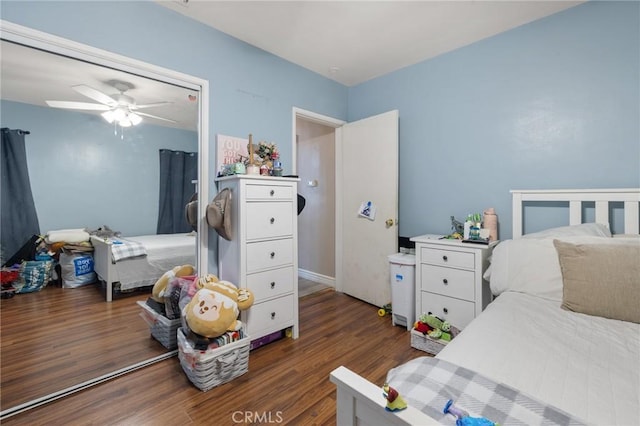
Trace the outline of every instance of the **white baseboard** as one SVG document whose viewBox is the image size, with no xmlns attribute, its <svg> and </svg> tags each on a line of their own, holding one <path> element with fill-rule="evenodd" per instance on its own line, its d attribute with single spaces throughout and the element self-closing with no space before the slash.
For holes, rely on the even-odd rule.
<svg viewBox="0 0 640 426">
<path fill-rule="evenodd" d="M 335 288 L 335 278 L 302 269 L 298 268 L 298 276 L 302 278 L 308 279 L 318 283 L 324 284 Z"/>
</svg>

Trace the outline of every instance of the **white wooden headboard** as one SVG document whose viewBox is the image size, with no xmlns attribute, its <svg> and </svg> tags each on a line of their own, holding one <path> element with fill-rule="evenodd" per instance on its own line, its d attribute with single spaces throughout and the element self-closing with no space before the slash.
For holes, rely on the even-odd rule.
<svg viewBox="0 0 640 426">
<path fill-rule="evenodd" d="M 639 234 L 639 222 L 640 188 L 632 188 L 628 189 L 587 189 L 565 190 L 511 190 L 512 196 L 512 217 L 513 223 L 512 238 L 520 238 L 523 234 L 523 215 L 524 203 L 531 201 L 537 201 L 552 202 L 556 201 L 569 202 L 569 225 L 575 225 L 583 223 L 582 212 L 582 203 L 587 202 L 595 202 L 595 222 L 610 225 L 609 212 L 609 202 L 624 202 L 624 234 Z"/>
</svg>

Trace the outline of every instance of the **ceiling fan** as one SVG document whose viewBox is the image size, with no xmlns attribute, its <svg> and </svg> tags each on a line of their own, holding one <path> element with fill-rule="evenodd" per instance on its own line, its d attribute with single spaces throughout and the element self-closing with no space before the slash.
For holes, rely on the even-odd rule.
<svg viewBox="0 0 640 426">
<path fill-rule="evenodd" d="M 134 88 L 133 84 L 120 81 L 112 81 L 108 83 L 120 92 L 113 95 L 108 95 L 98 90 L 86 85 L 76 85 L 70 87 L 75 91 L 100 103 L 93 103 L 69 101 L 64 101 L 46 100 L 47 106 L 57 108 L 98 111 L 104 111 L 100 114 L 109 123 L 115 123 L 123 127 L 128 127 L 140 124 L 143 116 L 172 123 L 176 123 L 176 121 L 166 118 L 138 111 L 142 109 L 166 105 L 173 103 L 167 101 L 138 105 L 134 98 L 125 94 L 125 92 Z"/>
</svg>

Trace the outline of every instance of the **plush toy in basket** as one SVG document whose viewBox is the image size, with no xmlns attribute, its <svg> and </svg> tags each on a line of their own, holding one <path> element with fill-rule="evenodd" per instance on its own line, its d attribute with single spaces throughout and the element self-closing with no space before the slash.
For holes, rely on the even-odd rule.
<svg viewBox="0 0 640 426">
<path fill-rule="evenodd" d="M 431 314 L 422 314 L 414 325 L 414 327 L 411 331 L 411 346 L 415 348 L 435 355 L 455 337 L 461 331 L 449 323 Z"/>
<path fill-rule="evenodd" d="M 152 296 L 145 302 L 139 301 L 138 304 L 142 309 L 140 315 L 149 326 L 151 335 L 167 349 L 172 350 L 177 349 L 177 330 L 180 325 L 180 311 L 177 305 L 179 300 L 181 286 L 188 285 L 196 278 L 193 274 L 195 273 L 195 268 L 191 265 L 181 265 L 173 268 L 162 275 L 155 284 L 152 291 Z"/>
<path fill-rule="evenodd" d="M 240 330 L 242 323 L 237 319 L 241 310 L 246 310 L 253 304 L 254 296 L 248 289 L 242 288 L 238 289 L 235 285 L 227 281 L 221 281 L 214 275 L 210 274 L 199 279 L 197 291 L 183 310 L 188 328 L 195 333 L 208 338 L 217 337 L 228 331 L 235 331 Z"/>
</svg>

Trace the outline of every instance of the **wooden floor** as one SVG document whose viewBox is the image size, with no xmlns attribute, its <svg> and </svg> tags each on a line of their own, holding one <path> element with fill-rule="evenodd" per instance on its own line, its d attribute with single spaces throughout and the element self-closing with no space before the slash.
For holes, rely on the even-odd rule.
<svg viewBox="0 0 640 426">
<path fill-rule="evenodd" d="M 86 424 L 107 425 L 222 425 L 245 424 L 291 424 L 296 425 L 335 424 L 335 387 L 329 380 L 329 373 L 342 364 L 375 383 L 383 384 L 387 371 L 401 363 L 426 354 L 410 347 L 410 334 L 402 327 L 392 326 L 390 316 L 378 317 L 376 307 L 332 290 L 326 290 L 300 299 L 300 338 L 296 340 L 286 338 L 258 348 L 250 353 L 249 372 L 231 382 L 205 392 L 200 391 L 189 382 L 175 357 L 144 368 L 51 403 L 5 419 L 2 425 L 82 425 Z"/>
</svg>

